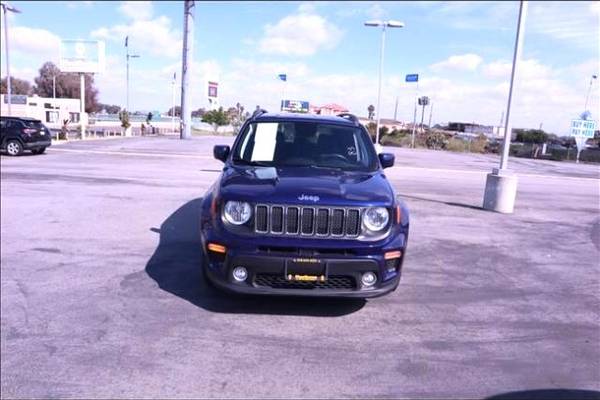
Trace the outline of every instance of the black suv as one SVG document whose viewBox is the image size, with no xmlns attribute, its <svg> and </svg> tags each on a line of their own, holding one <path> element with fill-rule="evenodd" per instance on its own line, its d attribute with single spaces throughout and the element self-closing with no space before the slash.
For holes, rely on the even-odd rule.
<svg viewBox="0 0 600 400">
<path fill-rule="evenodd" d="M 10 117 L 2 116 L 0 119 L 0 149 L 5 150 L 10 156 L 18 156 L 25 150 L 31 150 L 33 154 L 42 154 L 47 147 L 51 145 L 51 136 L 47 127 L 43 125 L 41 121 L 37 119 L 25 117 Z"/>
</svg>

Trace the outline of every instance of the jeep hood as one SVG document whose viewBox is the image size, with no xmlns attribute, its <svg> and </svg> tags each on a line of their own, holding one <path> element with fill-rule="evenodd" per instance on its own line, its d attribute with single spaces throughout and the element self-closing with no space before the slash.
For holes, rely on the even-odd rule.
<svg viewBox="0 0 600 400">
<path fill-rule="evenodd" d="M 278 169 L 270 167 L 226 167 L 221 177 L 220 196 L 224 200 L 238 200 L 253 203 L 271 203 L 334 206 L 391 206 L 394 201 L 394 193 L 385 176 L 381 171 L 369 172 L 348 172 L 336 170 L 312 168 L 290 168 Z"/>
</svg>

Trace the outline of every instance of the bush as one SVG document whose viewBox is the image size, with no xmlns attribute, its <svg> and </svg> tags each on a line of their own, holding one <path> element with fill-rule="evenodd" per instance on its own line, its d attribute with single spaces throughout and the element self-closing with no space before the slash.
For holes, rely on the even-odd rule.
<svg viewBox="0 0 600 400">
<path fill-rule="evenodd" d="M 129 112 L 124 110 L 124 111 L 119 112 L 119 119 L 121 122 L 121 124 L 122 128 L 126 129 L 130 127 L 131 125 L 129 121 Z"/>
<path fill-rule="evenodd" d="M 465 152 L 467 149 L 467 143 L 465 143 L 462 139 L 454 138 L 450 138 L 446 146 L 446 150 L 452 151 L 455 152 Z"/>
<path fill-rule="evenodd" d="M 437 150 L 443 149 L 447 146 L 448 141 L 446 137 L 443 133 L 439 132 L 431 132 L 426 135 L 425 142 L 426 146 L 430 149 Z"/>
<path fill-rule="evenodd" d="M 480 134 L 477 138 L 471 141 L 470 147 L 470 151 L 474 153 L 485 153 L 485 151 L 488 141 L 486 136 L 482 134 Z"/>
</svg>

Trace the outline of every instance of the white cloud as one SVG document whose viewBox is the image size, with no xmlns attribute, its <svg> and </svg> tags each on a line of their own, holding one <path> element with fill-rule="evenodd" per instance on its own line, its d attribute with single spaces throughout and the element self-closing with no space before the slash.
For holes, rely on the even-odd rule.
<svg viewBox="0 0 600 400">
<path fill-rule="evenodd" d="M 600 42 L 600 7 L 599 2 L 546 2 L 540 3 L 534 2 L 530 2 L 529 7 L 529 13 L 527 23 L 527 30 L 533 34 L 543 35 L 566 43 L 581 49 L 587 49 L 595 51 L 597 53 Z"/>
<path fill-rule="evenodd" d="M 181 33 L 172 27 L 171 20 L 165 16 L 160 16 L 150 20 L 144 20 L 138 19 L 133 21 L 129 24 L 121 24 L 110 27 L 104 27 L 94 30 L 91 34 L 92 37 L 99 39 L 110 40 L 124 46 L 125 37 L 129 35 L 129 45 L 132 52 L 139 52 L 142 57 L 146 55 L 157 56 L 166 56 L 172 58 L 180 56 L 182 47 L 181 37 Z"/>
<path fill-rule="evenodd" d="M 517 73 L 519 79 L 544 78 L 550 78 L 554 73 L 552 69 L 548 66 L 535 59 L 527 59 L 520 61 Z M 512 68 L 512 62 L 499 60 L 483 65 L 482 72 L 485 77 L 493 79 L 510 79 L 510 75 Z"/>
<path fill-rule="evenodd" d="M 124 1 L 118 9 L 123 14 L 129 18 L 133 20 L 147 20 L 151 19 L 153 12 L 153 7 L 151 1 Z"/>
<path fill-rule="evenodd" d="M 447 70 L 474 71 L 483 61 L 482 57 L 476 54 L 470 54 L 456 55 L 451 56 L 447 59 L 443 61 L 433 64 L 429 68 L 435 71 Z"/>
<path fill-rule="evenodd" d="M 264 35 L 259 44 L 259 49 L 262 53 L 271 54 L 277 54 L 289 56 L 309 56 L 314 54 L 321 49 L 331 49 L 337 45 L 342 36 L 342 31 L 332 23 L 321 16 L 313 13 L 312 7 L 301 5 L 297 13 L 285 17 L 280 20 L 274 25 L 268 24 L 264 27 Z"/>
<path fill-rule="evenodd" d="M 379 19 L 383 18 L 386 14 L 386 12 L 383 8 L 379 3 L 374 3 L 368 8 L 367 8 L 365 12 L 367 16 L 368 17 L 372 19 Z"/>
</svg>

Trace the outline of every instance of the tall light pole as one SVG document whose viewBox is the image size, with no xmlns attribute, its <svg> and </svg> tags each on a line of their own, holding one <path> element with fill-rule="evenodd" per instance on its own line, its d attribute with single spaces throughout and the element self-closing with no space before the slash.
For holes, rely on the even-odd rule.
<svg viewBox="0 0 600 400">
<path fill-rule="evenodd" d="M 182 61 L 181 94 L 181 124 L 180 139 L 187 139 L 191 137 L 191 107 L 190 103 L 191 97 L 188 89 L 189 77 L 191 73 L 190 69 L 192 62 L 192 57 L 194 26 L 195 1 L 191 0 L 184 0 L 184 33 L 183 38 Z"/>
<path fill-rule="evenodd" d="M 400 28 L 404 27 L 404 23 L 402 22 L 391 20 L 385 21 L 376 20 L 372 21 L 368 21 L 364 23 L 365 26 L 374 27 L 382 27 L 380 54 L 379 77 L 378 88 L 377 107 L 376 111 L 377 115 L 376 132 L 376 144 L 379 145 L 379 134 L 381 111 L 381 91 L 383 71 L 384 52 L 385 42 L 385 36 L 386 28 Z"/>
<path fill-rule="evenodd" d="M 17 9 L 4 3 L 0 3 L 3 11 L 4 17 L 5 43 L 6 64 L 7 76 L 7 89 L 8 103 L 7 101 L 8 109 L 8 115 L 11 116 L 12 102 L 12 98 L 11 77 L 10 73 L 9 50 L 9 38 L 8 31 L 7 14 L 7 10 L 16 13 L 22 13 Z"/>
<path fill-rule="evenodd" d="M 487 175 L 486 184 L 484 195 L 483 208 L 489 210 L 497 211 L 503 213 L 511 213 L 513 212 L 517 189 L 517 177 L 510 173 L 507 169 L 509 152 L 512 132 L 511 118 L 511 107 L 513 95 L 513 89 L 516 76 L 521 57 L 528 2 L 522 0 L 520 4 L 516 37 L 514 50 L 510 84 L 504 128 L 505 132 L 504 134 L 503 149 L 499 169 L 494 169 L 493 172 Z"/>
<path fill-rule="evenodd" d="M 132 55 L 129 54 L 128 37 L 128 35 L 125 40 L 126 56 L 126 109 L 129 113 L 130 112 L 129 103 L 129 59 L 132 58 L 139 58 L 140 56 L 136 54 Z"/>
<path fill-rule="evenodd" d="M 586 97 L 585 106 L 583 112 L 588 111 L 587 108 L 591 91 L 593 84 L 594 79 L 597 79 L 597 75 L 595 74 L 591 76 L 589 85 Z"/>
<path fill-rule="evenodd" d="M 175 112 L 176 94 L 175 90 L 176 80 L 176 73 L 175 71 L 173 75 L 172 86 L 172 98 L 171 119 L 171 128 L 172 132 L 175 132 Z"/>
</svg>

